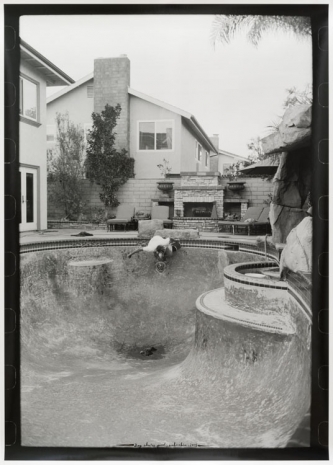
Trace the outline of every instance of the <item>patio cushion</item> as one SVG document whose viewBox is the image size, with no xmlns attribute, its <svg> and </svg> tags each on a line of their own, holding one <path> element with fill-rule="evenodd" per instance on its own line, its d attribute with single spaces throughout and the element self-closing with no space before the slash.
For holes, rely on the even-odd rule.
<svg viewBox="0 0 333 465">
<path fill-rule="evenodd" d="M 269 207 L 264 207 L 264 208 L 258 219 L 258 222 L 269 222 L 269 215 L 270 207 L 268 206 Z"/>
<path fill-rule="evenodd" d="M 117 209 L 116 218 L 114 219 L 107 220 L 107 224 L 117 224 L 121 223 L 130 222 L 134 215 L 134 206 L 126 204 L 120 204 Z"/>
<path fill-rule="evenodd" d="M 256 221 L 258 221 L 261 214 L 264 208 L 263 206 L 259 206 L 257 207 L 249 207 L 246 212 L 244 216 L 241 221 L 241 222 L 245 222 L 244 221 L 251 218 L 255 220 Z"/>
<path fill-rule="evenodd" d="M 151 218 L 154 219 L 159 219 L 168 220 L 169 216 L 169 207 L 167 206 L 154 206 L 153 208 L 152 206 Z"/>
</svg>

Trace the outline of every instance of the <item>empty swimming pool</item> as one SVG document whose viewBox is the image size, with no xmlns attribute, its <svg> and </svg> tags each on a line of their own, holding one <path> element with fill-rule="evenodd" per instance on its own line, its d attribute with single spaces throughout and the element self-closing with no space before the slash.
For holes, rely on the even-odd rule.
<svg viewBox="0 0 333 465">
<path fill-rule="evenodd" d="M 120 445 L 227 447 L 284 447 L 309 407 L 309 352 L 306 343 L 299 335 L 295 318 L 270 316 L 274 310 L 269 309 L 268 315 L 253 316 L 249 309 L 244 321 L 232 321 L 226 317 L 231 307 L 221 297 L 222 313 L 206 310 L 204 301 L 196 306 L 197 299 L 203 294 L 224 287 L 224 268 L 231 263 L 258 261 L 258 257 L 248 253 L 196 248 L 183 248 L 172 257 L 163 273 L 156 272 L 154 256 L 147 254 L 126 257 L 133 247 L 81 247 L 22 254 L 21 266 L 21 400 L 22 444 L 28 446 L 110 447 Z M 268 318 L 273 321 L 271 329 L 259 325 Z"/>
</svg>

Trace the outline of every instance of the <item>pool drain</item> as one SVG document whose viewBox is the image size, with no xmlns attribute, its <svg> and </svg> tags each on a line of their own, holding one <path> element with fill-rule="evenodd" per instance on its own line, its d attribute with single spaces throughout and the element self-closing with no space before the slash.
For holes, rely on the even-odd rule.
<svg viewBox="0 0 333 465">
<path fill-rule="evenodd" d="M 166 263 L 161 261 L 158 261 L 155 266 L 156 271 L 160 273 L 163 273 L 165 271 L 166 267 Z"/>
<path fill-rule="evenodd" d="M 140 351 L 140 354 L 143 355 L 148 356 L 153 355 L 154 352 L 158 350 L 154 347 L 149 347 L 145 349 Z"/>
</svg>

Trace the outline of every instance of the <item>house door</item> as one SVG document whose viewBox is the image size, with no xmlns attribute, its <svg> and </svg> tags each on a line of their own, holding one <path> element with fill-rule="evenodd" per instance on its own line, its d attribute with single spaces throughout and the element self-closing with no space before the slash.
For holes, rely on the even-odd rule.
<svg viewBox="0 0 333 465">
<path fill-rule="evenodd" d="M 20 167 L 21 200 L 21 208 L 20 227 L 20 231 L 37 230 L 37 170 L 32 168 Z"/>
</svg>

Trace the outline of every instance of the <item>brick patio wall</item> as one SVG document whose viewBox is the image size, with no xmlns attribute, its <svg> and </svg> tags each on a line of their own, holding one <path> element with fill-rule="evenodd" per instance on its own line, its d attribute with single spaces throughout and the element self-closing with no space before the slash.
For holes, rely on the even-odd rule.
<svg viewBox="0 0 333 465">
<path fill-rule="evenodd" d="M 119 191 L 119 202 L 133 205 L 138 209 L 147 213 L 151 213 L 152 200 L 161 197 L 161 193 L 157 188 L 157 182 L 162 179 L 130 179 Z M 253 206 L 262 205 L 264 201 L 268 199 L 268 195 L 272 190 L 272 182 L 258 177 L 256 178 L 239 178 L 239 180 L 246 182 L 245 189 L 237 193 L 225 189 L 224 194 L 226 198 L 232 198 L 241 197 L 249 200 L 249 206 Z M 84 191 L 84 199 L 88 204 L 89 207 L 103 208 L 103 205 L 99 198 L 100 187 L 95 184 L 91 184 L 89 180 L 82 180 Z M 65 216 L 63 209 L 51 202 L 48 195 L 48 219 L 59 219 Z M 180 179 L 171 179 L 174 183 L 174 188 L 180 187 Z M 227 187 L 228 179 L 222 178 L 221 183 L 223 187 Z M 48 183 L 48 194 L 50 193 L 53 187 L 52 183 Z"/>
<path fill-rule="evenodd" d="M 120 202 L 132 205 L 136 207 L 136 209 L 147 213 L 151 213 L 152 200 L 161 197 L 161 193 L 157 188 L 157 182 L 162 180 L 160 179 L 129 179 L 126 184 L 121 187 L 118 193 L 118 198 Z M 100 201 L 99 194 L 101 190 L 99 186 L 86 179 L 82 180 L 84 192 L 84 199 L 90 208 L 103 208 L 103 203 Z M 59 219 L 65 216 L 63 209 L 51 202 L 49 194 L 52 191 L 53 187 L 52 183 L 48 183 L 48 219 Z M 171 179 L 175 187 L 180 184 L 180 179 Z M 115 214 L 116 209 L 112 210 Z"/>
<path fill-rule="evenodd" d="M 267 178 L 255 177 L 240 177 L 236 179 L 240 181 L 246 183 L 245 187 L 242 191 L 236 192 L 231 191 L 227 189 L 227 184 L 230 180 L 226 178 L 221 178 L 221 185 L 226 188 L 224 192 L 227 199 L 240 197 L 249 200 L 248 206 L 258 206 L 263 204 L 265 200 L 269 200 L 269 194 L 272 192 L 273 184 L 271 180 L 267 180 Z"/>
</svg>

